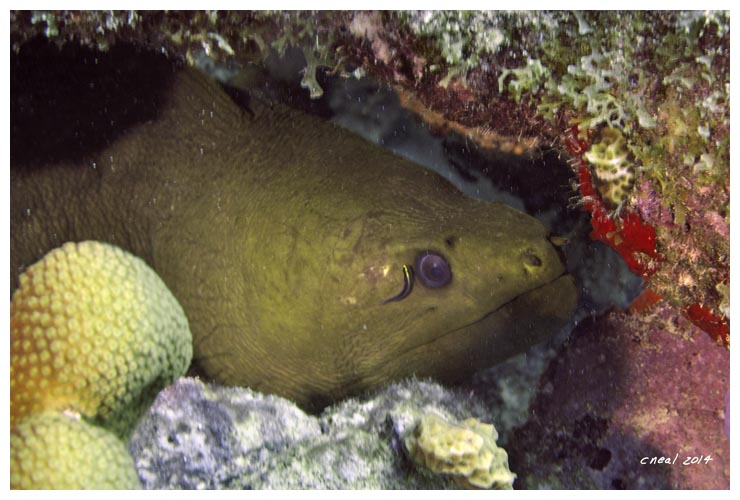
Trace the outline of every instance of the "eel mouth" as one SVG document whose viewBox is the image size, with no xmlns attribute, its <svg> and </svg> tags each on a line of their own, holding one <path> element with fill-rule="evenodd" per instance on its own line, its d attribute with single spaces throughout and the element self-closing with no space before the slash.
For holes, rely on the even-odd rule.
<svg viewBox="0 0 740 500">
<path fill-rule="evenodd" d="M 432 343 L 440 339 L 445 337 L 484 323 L 490 318 L 508 307 L 518 301 L 529 296 L 536 296 L 540 290 L 551 288 L 555 283 L 560 282 L 563 278 L 572 277 L 566 270 L 563 273 L 551 280 L 514 297 L 495 308 L 487 312 L 477 319 L 446 332 L 424 344 Z"/>
<path fill-rule="evenodd" d="M 517 296 L 471 321 L 398 353 L 380 367 L 383 371 L 412 372 L 418 376 L 430 376 L 442 382 L 456 382 L 482 368 L 486 368 L 517 354 L 546 339 L 558 331 L 569 322 L 578 302 L 578 293 L 573 276 L 565 271 L 556 278 Z M 440 355 L 444 357 L 444 363 L 439 359 Z"/>
</svg>

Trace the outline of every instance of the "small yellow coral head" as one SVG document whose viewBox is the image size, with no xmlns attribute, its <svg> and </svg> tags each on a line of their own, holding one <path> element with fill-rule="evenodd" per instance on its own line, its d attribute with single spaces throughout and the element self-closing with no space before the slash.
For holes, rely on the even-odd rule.
<svg viewBox="0 0 740 500">
<path fill-rule="evenodd" d="M 187 369 L 192 356 L 192 342 L 187 320 L 181 307 L 162 281 L 143 261 L 114 246 L 96 242 L 65 243 L 25 271 L 12 298 L 10 308 L 11 332 L 11 426 L 26 416 L 48 410 L 69 410 L 76 412 L 124 437 L 132 429 L 136 419 L 161 388 L 170 383 Z"/>
<path fill-rule="evenodd" d="M 605 128 L 600 131 L 600 140 L 593 143 L 583 156 L 591 167 L 594 175 L 594 180 L 603 200 L 612 207 L 619 207 L 626 201 L 633 188 L 636 176 L 633 156 L 629 150 L 625 138 L 619 130 L 612 128 Z"/>
<path fill-rule="evenodd" d="M 12 489 L 135 489 L 140 487 L 134 463 L 125 446 L 117 437 L 108 431 L 66 414 L 55 412 L 35 415 L 25 418 L 11 429 L 10 480 Z"/>
<path fill-rule="evenodd" d="M 411 457 L 416 462 L 434 473 L 449 476 L 458 484 L 467 488 L 486 488 L 511 489 L 516 475 L 510 472 L 508 465 L 508 457 L 505 450 L 496 446 L 497 433 L 493 425 L 482 423 L 472 417 L 457 424 L 448 422 L 434 413 L 425 414 L 414 432 L 406 438 L 405 443 Z"/>
</svg>

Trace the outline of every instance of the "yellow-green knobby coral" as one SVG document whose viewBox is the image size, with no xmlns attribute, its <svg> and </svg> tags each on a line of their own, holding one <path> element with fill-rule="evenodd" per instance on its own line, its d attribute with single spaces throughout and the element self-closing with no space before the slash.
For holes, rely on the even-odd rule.
<svg viewBox="0 0 740 500">
<path fill-rule="evenodd" d="M 21 275 L 10 305 L 11 335 L 10 348 L 11 470 L 13 487 L 47 488 L 132 487 L 137 485 L 125 478 L 136 477 L 130 460 L 120 439 L 126 439 L 140 416 L 160 390 L 185 372 L 192 358 L 192 340 L 187 320 L 181 307 L 164 283 L 142 260 L 112 245 L 89 241 L 66 244 L 50 252 Z M 68 477 L 48 468 L 61 468 L 76 473 Z M 103 456 L 111 465 L 89 465 L 91 461 L 99 462 Z M 102 455 L 84 452 L 84 449 L 105 451 Z"/>
<path fill-rule="evenodd" d="M 89 423 L 75 415 L 58 412 L 48 412 L 30 416 L 20 421 L 11 430 L 10 483 L 12 489 L 138 489 L 140 485 L 133 461 L 122 441 L 109 431 Z"/>
<path fill-rule="evenodd" d="M 192 357 L 192 342 L 187 320 L 181 307 L 162 281 L 142 260 L 114 246 L 96 242 L 66 243 L 50 252 L 41 260 L 28 268 L 20 278 L 20 285 L 13 295 L 10 308 L 11 330 L 11 425 L 20 418 L 44 410 L 72 410 L 107 427 L 124 437 L 140 412 L 161 388 L 173 381 L 186 370 Z"/>
</svg>

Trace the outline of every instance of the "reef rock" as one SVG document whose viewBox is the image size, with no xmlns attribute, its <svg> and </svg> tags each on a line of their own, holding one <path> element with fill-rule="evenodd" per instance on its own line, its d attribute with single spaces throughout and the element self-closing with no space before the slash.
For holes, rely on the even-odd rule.
<svg viewBox="0 0 740 500">
<path fill-rule="evenodd" d="M 467 394 L 446 389 L 434 383 L 412 380 L 392 385 L 367 400 L 351 399 L 327 409 L 319 416 L 308 415 L 288 400 L 260 394 L 248 389 L 222 387 L 206 384 L 195 378 L 184 378 L 162 392 L 149 412 L 140 423 L 128 445 L 144 488 L 201 489 L 241 488 L 246 489 L 296 488 L 307 489 L 361 488 L 365 489 L 454 488 L 460 486 L 449 476 L 437 474 L 416 465 L 410 458 L 404 442 L 418 427 L 423 416 L 432 414 L 451 423 L 474 417 L 484 422 L 487 409 Z M 496 432 L 493 427 L 478 423 L 478 428 L 489 431 L 485 439 L 487 448 L 495 449 L 497 460 L 503 455 L 503 466 L 511 481 L 514 477 L 506 466 L 505 451 L 495 447 Z"/>
</svg>

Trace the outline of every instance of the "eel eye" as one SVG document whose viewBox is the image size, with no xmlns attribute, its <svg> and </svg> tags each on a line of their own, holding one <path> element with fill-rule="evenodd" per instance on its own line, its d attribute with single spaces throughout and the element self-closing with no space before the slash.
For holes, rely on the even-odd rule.
<svg viewBox="0 0 740 500">
<path fill-rule="evenodd" d="M 415 268 L 418 277 L 422 284 L 430 288 L 435 288 L 444 286 L 450 283 L 452 277 L 452 273 L 448 262 L 439 254 L 429 251 L 425 251 L 418 255 L 415 262 Z"/>
</svg>

